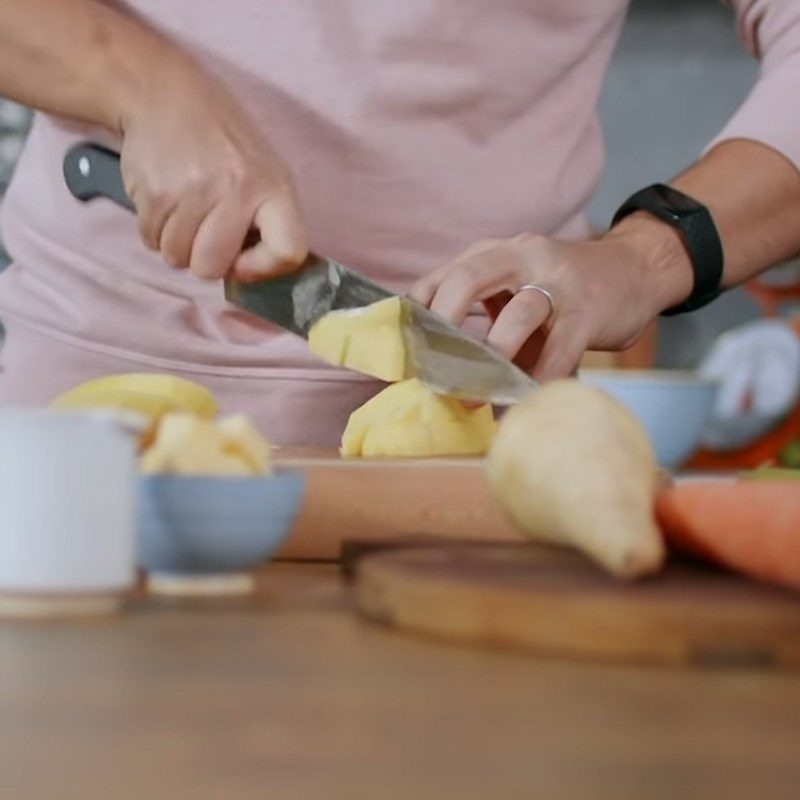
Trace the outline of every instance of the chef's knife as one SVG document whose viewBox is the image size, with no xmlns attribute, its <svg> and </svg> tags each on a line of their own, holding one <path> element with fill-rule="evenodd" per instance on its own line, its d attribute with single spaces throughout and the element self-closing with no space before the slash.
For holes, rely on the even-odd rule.
<svg viewBox="0 0 800 800">
<path fill-rule="evenodd" d="M 404 324 L 402 328 L 408 356 L 407 374 L 417 378 L 434 391 L 463 399 L 488 402 L 498 405 L 510 405 L 529 395 L 538 385 L 528 375 L 483 343 L 471 338 L 435 314 L 407 298 L 401 297 Z M 244 309 L 305 338 L 315 322 L 330 311 L 358 308 L 397 295 L 330 259 L 312 253 L 301 269 L 289 276 L 254 282 L 243 282 L 232 279 L 225 280 L 225 296 L 231 302 Z M 75 146 L 65 156 L 63 167 L 66 184 L 73 195 L 84 202 L 99 197 L 107 197 L 123 207 L 135 211 L 123 183 L 118 154 L 99 145 L 88 143 Z"/>
</svg>

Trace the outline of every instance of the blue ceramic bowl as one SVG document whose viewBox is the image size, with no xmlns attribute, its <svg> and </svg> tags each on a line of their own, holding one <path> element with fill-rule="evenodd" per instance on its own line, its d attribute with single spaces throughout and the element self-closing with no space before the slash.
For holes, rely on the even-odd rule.
<svg viewBox="0 0 800 800">
<path fill-rule="evenodd" d="M 241 572 L 257 565 L 272 556 L 287 537 L 301 506 L 306 479 L 297 473 L 279 473 L 273 476 L 246 478 L 225 478 L 158 475 L 141 477 L 139 483 L 138 529 L 138 558 L 140 566 L 152 573 L 197 575 Z"/>
<path fill-rule="evenodd" d="M 660 465 L 669 468 L 677 468 L 691 456 L 699 445 L 705 429 L 712 417 L 718 389 L 718 382 L 687 371 L 655 370 L 588 370 L 580 372 L 580 380 L 603 389 L 627 406 L 637 415 L 648 433 Z"/>
</svg>

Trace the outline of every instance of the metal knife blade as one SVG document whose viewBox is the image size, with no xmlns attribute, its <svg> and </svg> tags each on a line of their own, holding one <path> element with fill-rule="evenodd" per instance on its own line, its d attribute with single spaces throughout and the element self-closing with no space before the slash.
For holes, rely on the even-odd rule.
<svg viewBox="0 0 800 800">
<path fill-rule="evenodd" d="M 333 260 L 311 254 L 300 271 L 287 276 L 256 282 L 245 282 L 229 279 L 225 281 L 225 295 L 227 300 L 244 309 L 305 338 L 315 322 L 331 311 L 363 307 L 392 296 L 392 292 L 347 269 Z"/>
<path fill-rule="evenodd" d="M 403 298 L 409 321 L 403 328 L 412 374 L 433 391 L 466 400 L 482 401 L 500 406 L 512 405 L 528 397 L 539 386 L 530 376 L 484 343 L 468 336 L 432 312 L 407 298 Z"/>
<path fill-rule="evenodd" d="M 434 391 L 464 399 L 507 405 L 517 403 L 537 388 L 536 381 L 484 343 L 470 337 L 432 312 L 403 296 L 403 334 L 408 354 L 409 377 L 416 377 Z M 284 277 L 256 282 L 243 282 L 229 279 L 224 283 L 227 301 L 305 338 L 316 321 L 331 311 L 358 308 L 397 295 L 331 259 L 312 254 L 300 271 Z M 83 201 L 105 196 L 131 211 L 134 207 L 124 188 L 118 154 L 99 145 L 88 143 L 75 146 L 65 155 L 63 168 L 66 184 L 73 195 Z"/>
<path fill-rule="evenodd" d="M 528 375 L 483 343 L 468 336 L 427 309 L 402 296 L 402 331 L 408 355 L 409 377 L 416 377 L 434 391 L 463 399 L 488 402 L 498 405 L 511 405 L 525 398 L 538 386 Z M 225 290 L 227 300 L 306 339 L 313 324 L 331 311 L 359 308 L 396 295 L 333 260 L 313 255 L 301 271 L 282 278 L 256 282 L 226 281 Z"/>
</svg>

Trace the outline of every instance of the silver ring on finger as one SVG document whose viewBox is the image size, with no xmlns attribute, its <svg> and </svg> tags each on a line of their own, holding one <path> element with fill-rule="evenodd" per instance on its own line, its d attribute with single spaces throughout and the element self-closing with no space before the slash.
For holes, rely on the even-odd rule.
<svg viewBox="0 0 800 800">
<path fill-rule="evenodd" d="M 546 322 L 550 321 L 554 316 L 557 308 L 555 298 L 551 291 L 542 286 L 535 284 L 525 284 L 517 290 L 516 295 L 524 291 L 534 291 L 540 293 L 547 299 L 549 306 L 549 313 L 545 321 Z"/>
</svg>

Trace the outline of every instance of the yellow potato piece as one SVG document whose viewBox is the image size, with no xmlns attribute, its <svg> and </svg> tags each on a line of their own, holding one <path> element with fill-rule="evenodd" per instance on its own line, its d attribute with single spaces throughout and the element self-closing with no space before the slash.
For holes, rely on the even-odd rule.
<svg viewBox="0 0 800 800">
<path fill-rule="evenodd" d="M 333 311 L 324 316 L 310 329 L 308 342 L 311 351 L 328 362 L 367 374 L 388 382 L 400 381 L 407 377 L 406 350 L 402 334 L 402 306 L 399 297 L 392 297 L 362 308 Z"/>
<path fill-rule="evenodd" d="M 244 477 L 256 474 L 246 459 L 225 451 L 224 444 L 215 431 L 215 436 L 198 435 L 198 433 L 183 442 L 171 455 L 169 461 L 169 472 L 181 475 L 224 477 Z"/>
<path fill-rule="evenodd" d="M 491 407 L 485 406 L 475 409 L 468 409 L 458 400 L 435 394 L 415 378 L 391 385 L 352 413 L 343 436 L 341 450 L 343 456 L 350 457 L 366 456 L 377 457 L 422 457 L 454 455 L 482 455 L 489 450 L 496 428 Z"/>
<path fill-rule="evenodd" d="M 218 423 L 218 429 L 224 438 L 226 452 L 234 454 L 248 462 L 255 473 L 264 474 L 271 472 L 271 449 L 269 444 L 246 416 L 241 414 L 226 418 Z"/>
<path fill-rule="evenodd" d="M 110 407 L 139 411 L 151 417 L 159 401 L 163 410 L 159 415 L 173 411 L 182 411 L 207 419 L 213 419 L 219 411 L 216 401 L 210 391 L 197 383 L 170 374 L 154 373 L 129 373 L 107 376 L 81 384 L 53 400 L 51 406 L 59 408 L 85 408 Z M 143 397 L 159 399 L 144 401 Z"/>
<path fill-rule="evenodd" d="M 269 473 L 269 446 L 245 416 L 233 417 L 218 424 L 186 414 L 169 414 L 161 420 L 154 442 L 142 455 L 141 468 L 144 473 L 164 473 L 200 476 L 249 476 Z"/>
<path fill-rule="evenodd" d="M 196 429 L 197 420 L 193 415 L 175 413 L 164 416 L 159 425 L 152 443 L 143 453 L 141 461 L 141 467 L 144 472 L 151 473 L 168 472 L 171 468 L 171 457 L 174 451 L 179 448 L 184 441 L 190 439 Z"/>
<path fill-rule="evenodd" d="M 51 407 L 57 409 L 80 410 L 109 409 L 133 412 L 145 418 L 150 425 L 154 425 L 164 415 L 182 410 L 179 404 L 166 396 L 148 394 L 130 391 L 109 389 L 90 392 L 83 392 L 79 394 L 67 393 L 58 397 L 51 402 Z"/>
</svg>

